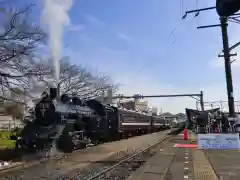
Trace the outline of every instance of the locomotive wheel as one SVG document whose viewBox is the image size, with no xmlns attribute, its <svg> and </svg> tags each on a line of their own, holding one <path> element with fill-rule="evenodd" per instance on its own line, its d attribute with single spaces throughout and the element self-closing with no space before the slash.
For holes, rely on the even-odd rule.
<svg viewBox="0 0 240 180">
<path fill-rule="evenodd" d="M 68 134 L 64 134 L 60 136 L 58 140 L 58 148 L 65 153 L 72 153 L 74 150 L 74 145 L 72 141 L 72 136 Z"/>
<path fill-rule="evenodd" d="M 72 124 L 66 124 L 64 128 L 62 133 L 57 141 L 57 146 L 59 149 L 61 151 L 65 153 L 72 153 L 74 150 L 74 145 L 72 139 L 71 133 L 69 133 L 73 131 L 73 129 L 74 129 Z"/>
</svg>

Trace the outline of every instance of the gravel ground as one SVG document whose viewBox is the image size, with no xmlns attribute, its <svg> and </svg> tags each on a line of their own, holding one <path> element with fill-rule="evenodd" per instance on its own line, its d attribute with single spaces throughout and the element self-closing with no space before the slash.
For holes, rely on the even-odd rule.
<svg viewBox="0 0 240 180">
<path fill-rule="evenodd" d="M 140 153 L 140 154 L 134 157 L 134 158 L 122 163 L 109 171 L 106 172 L 101 175 L 94 178 L 94 176 L 108 168 L 112 166 L 111 165 L 105 166 L 100 166 L 99 168 L 95 168 L 94 171 L 95 172 L 92 172 L 87 175 L 80 173 L 71 179 L 70 180 L 116 180 L 123 180 L 127 179 L 130 175 L 146 162 L 150 157 L 154 156 L 159 149 L 163 146 L 164 146 L 167 141 L 162 142 L 164 143 L 159 143 L 158 145 L 151 147 L 148 151 Z M 177 131 L 173 133 L 171 134 L 177 134 L 181 131 Z M 127 158 L 126 155 L 123 159 Z"/>
<path fill-rule="evenodd" d="M 138 156 L 139 157 L 135 157 L 132 161 L 128 161 L 124 163 L 123 163 L 117 167 L 110 171 L 95 179 L 100 180 L 122 180 L 127 178 L 132 172 L 136 170 L 142 165 L 146 162 L 145 158 Z"/>
<path fill-rule="evenodd" d="M 128 160 L 129 161 L 124 162 L 115 168 L 101 175 L 100 177 L 94 178 L 94 180 L 123 180 L 127 178 L 131 173 L 136 170 L 147 161 L 147 159 L 151 157 L 155 154 L 157 149 L 159 149 L 159 145 L 146 152 L 141 153 L 132 159 Z M 117 156 L 117 158 L 113 156 L 101 163 L 97 163 L 93 165 L 92 164 L 88 167 L 87 167 L 83 170 L 74 173 L 74 175 L 70 176 L 70 175 L 58 177 L 57 180 L 63 180 L 61 179 L 68 180 L 88 180 L 90 179 L 99 173 L 107 169 L 122 160 L 136 153 L 136 151 L 128 151 L 124 152 L 123 152 Z"/>
<path fill-rule="evenodd" d="M 93 162 L 89 165 L 83 169 L 68 173 L 68 175 L 57 176 L 56 174 L 51 176 L 50 172 L 54 172 L 49 168 L 51 168 L 51 164 L 40 164 L 37 169 L 39 170 L 39 166 L 42 166 L 40 174 L 42 174 L 42 177 L 38 172 L 33 169 L 32 168 L 32 172 L 30 176 L 28 174 L 27 177 L 23 171 L 22 173 L 20 169 L 18 172 L 18 176 L 12 175 L 14 176 L 9 175 L 8 177 L 4 177 L 3 180 L 28 180 L 32 179 L 36 180 L 45 179 L 52 179 L 63 180 L 61 179 L 68 180 L 86 180 L 100 172 L 107 168 L 108 168 L 113 165 L 120 161 L 122 159 L 130 156 L 134 154 L 138 150 L 132 149 L 126 149 L 126 150 L 118 152 L 103 161 Z"/>
<path fill-rule="evenodd" d="M 45 179 L 55 179 L 62 180 L 60 179 L 69 180 L 87 180 L 92 177 L 115 164 L 121 160 L 135 153 L 141 149 L 138 148 L 143 147 L 144 141 L 146 142 L 145 138 L 150 138 L 146 136 L 140 139 L 132 140 L 135 145 L 139 145 L 139 147 L 137 146 L 133 150 L 132 144 L 133 142 L 124 142 L 119 141 L 114 145 L 107 144 L 102 147 L 103 151 L 104 149 L 108 149 L 108 151 L 114 152 L 113 149 L 119 149 L 125 145 L 125 147 L 129 147 L 129 149 L 125 149 L 111 156 L 107 159 L 101 162 L 90 162 L 90 164 L 83 169 L 83 168 L 69 172 L 67 175 L 60 175 L 61 171 L 58 173 L 54 173 L 57 171 L 51 171 L 51 164 L 41 163 L 36 169 L 32 167 L 26 176 L 24 170 L 20 170 L 14 175 L 9 174 L 9 177 L 2 178 L 5 180 L 28 180 L 32 179 L 36 180 Z M 109 180 L 113 179 L 117 180 L 118 179 L 124 179 L 130 175 L 134 171 L 140 167 L 146 160 L 146 159 L 150 157 L 152 153 L 144 153 L 125 163 L 102 175 L 101 179 L 105 179 Z M 153 141 L 149 141 L 154 138 L 152 136 L 151 139 L 147 141 L 150 145 Z M 160 136 L 157 133 L 155 139 L 159 139 Z M 48 172 L 53 172 L 53 175 L 52 175 Z M 54 163 L 52 167 L 55 167 Z M 38 171 L 41 169 L 41 172 Z M 154 136 L 156 135 L 151 135 Z"/>
<path fill-rule="evenodd" d="M 83 169 L 73 172 L 72 172 L 67 175 L 57 177 L 56 180 L 88 180 L 89 178 L 94 176 L 100 172 L 110 167 L 118 162 L 124 158 L 128 157 L 137 152 L 133 150 L 125 150 L 127 151 L 122 151 L 115 154 L 111 156 L 103 161 L 92 163 L 90 165 Z"/>
</svg>

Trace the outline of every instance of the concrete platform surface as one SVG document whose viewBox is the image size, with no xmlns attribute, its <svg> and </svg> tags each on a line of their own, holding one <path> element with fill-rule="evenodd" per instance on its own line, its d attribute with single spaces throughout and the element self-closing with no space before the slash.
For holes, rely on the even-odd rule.
<svg viewBox="0 0 240 180">
<path fill-rule="evenodd" d="M 189 143 L 189 141 L 183 141 L 183 135 L 181 134 L 172 138 L 165 144 L 160 148 L 158 153 L 150 159 L 148 160 L 146 164 L 142 166 L 129 177 L 128 180 L 179 180 L 188 179 L 193 180 L 193 164 L 192 159 L 191 150 L 183 148 L 178 148 L 174 147 L 176 143 L 177 144 L 184 143 Z"/>
<path fill-rule="evenodd" d="M 239 180 L 240 178 L 240 151 L 238 150 L 205 150 L 205 153 L 209 161 L 212 165 L 217 175 L 219 180 Z"/>
<path fill-rule="evenodd" d="M 141 167 L 130 176 L 127 180 L 152 180 L 156 179 L 161 180 L 218 180 L 218 177 L 215 172 L 212 166 L 205 155 L 204 151 L 199 149 L 193 148 L 177 148 L 175 144 L 190 144 L 196 142 L 197 136 L 193 133 L 189 132 L 189 138 L 188 142 L 183 140 L 183 134 L 179 134 L 179 135 L 172 138 L 164 145 L 162 149 L 159 149 L 159 153 L 158 153 L 150 159 L 148 160 L 146 164 Z"/>
<path fill-rule="evenodd" d="M 199 172 L 195 172 L 195 178 L 197 178 L 196 176 L 200 176 L 200 177 L 204 176 L 210 178 L 222 180 L 239 180 L 240 178 L 240 150 L 205 150 L 203 151 L 197 150 L 194 152 L 199 154 L 198 157 L 199 157 L 203 156 L 207 158 L 208 162 L 206 163 L 202 163 L 206 165 L 202 165 L 196 164 L 198 160 L 195 160 L 195 166 L 194 170 L 198 169 Z M 215 175 L 203 172 L 207 169 L 209 169 L 209 165 L 211 166 L 215 174 Z M 197 135 L 191 132 L 188 133 L 192 134 L 189 136 L 192 137 L 192 142 L 195 138 L 197 144 Z M 202 154 L 204 151 L 204 155 Z"/>
</svg>

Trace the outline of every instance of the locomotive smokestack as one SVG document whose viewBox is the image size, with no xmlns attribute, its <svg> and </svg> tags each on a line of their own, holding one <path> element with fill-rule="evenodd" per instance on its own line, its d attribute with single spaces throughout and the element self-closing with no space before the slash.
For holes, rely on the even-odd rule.
<svg viewBox="0 0 240 180">
<path fill-rule="evenodd" d="M 55 82 L 54 82 L 50 83 L 49 87 L 50 85 L 50 91 L 49 89 L 50 93 L 49 91 L 51 98 L 51 99 L 55 99 L 59 100 L 60 96 L 60 84 Z"/>
</svg>

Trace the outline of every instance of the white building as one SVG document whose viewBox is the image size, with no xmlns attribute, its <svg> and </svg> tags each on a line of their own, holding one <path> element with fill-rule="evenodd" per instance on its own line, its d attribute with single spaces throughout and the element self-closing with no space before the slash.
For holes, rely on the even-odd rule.
<svg viewBox="0 0 240 180">
<path fill-rule="evenodd" d="M 151 110 L 152 113 L 156 115 L 158 114 L 158 108 L 154 107 L 152 107 Z"/>
<path fill-rule="evenodd" d="M 24 124 L 22 122 L 20 119 L 15 119 L 11 116 L 0 115 L 0 130 L 10 130 L 17 127 L 20 128 L 22 128 Z"/>
</svg>

